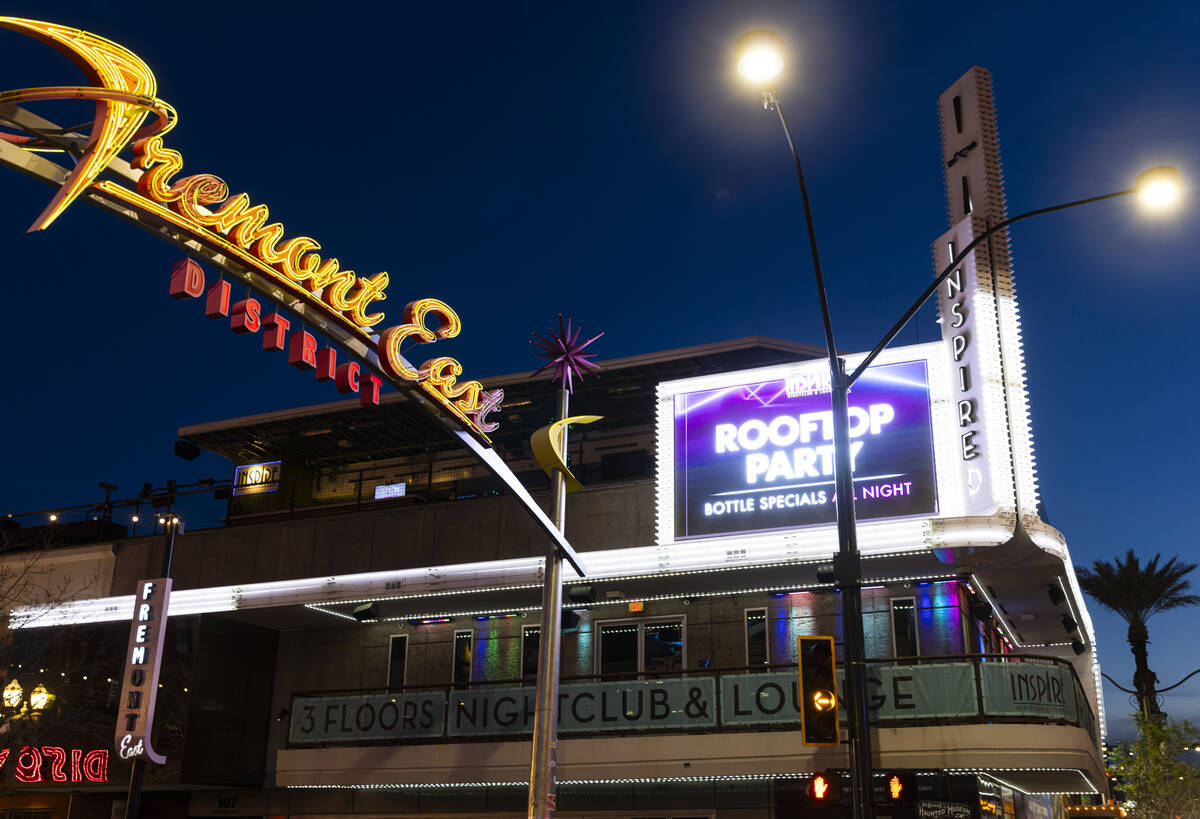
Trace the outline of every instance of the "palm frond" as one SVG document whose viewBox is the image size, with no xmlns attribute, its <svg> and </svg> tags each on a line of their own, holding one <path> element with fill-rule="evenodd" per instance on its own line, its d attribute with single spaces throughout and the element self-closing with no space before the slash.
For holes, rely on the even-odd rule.
<svg viewBox="0 0 1200 819">
<path fill-rule="evenodd" d="M 1186 576 L 1196 568 L 1196 564 L 1181 562 L 1175 556 L 1159 567 L 1161 554 L 1157 554 L 1143 565 L 1131 548 L 1125 556 L 1114 561 L 1094 561 L 1091 569 L 1081 568 L 1076 571 L 1082 589 L 1101 605 L 1113 611 L 1129 623 L 1141 623 L 1157 612 L 1193 605 L 1200 604 L 1200 596 L 1188 594 L 1191 585 Z"/>
</svg>

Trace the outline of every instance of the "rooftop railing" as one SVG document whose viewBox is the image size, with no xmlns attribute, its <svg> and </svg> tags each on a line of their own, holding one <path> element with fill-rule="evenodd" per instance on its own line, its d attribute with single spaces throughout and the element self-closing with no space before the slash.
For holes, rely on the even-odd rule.
<svg viewBox="0 0 1200 819">
<path fill-rule="evenodd" d="M 163 530 L 159 520 L 169 513 L 179 517 L 188 531 L 460 500 L 504 494 L 508 491 L 497 479 L 483 474 L 484 470 L 471 463 L 435 463 L 363 468 L 307 474 L 258 486 L 235 486 L 233 479 L 206 479 L 193 483 L 157 488 L 147 485 L 136 496 L 110 496 L 96 502 L 58 506 L 26 512 L 11 512 L 0 516 L 0 535 L 8 542 L 28 542 L 39 547 L 99 542 L 157 534 Z M 608 457 L 579 464 L 576 472 L 589 485 L 646 478 L 649 474 L 649 458 L 618 460 Z M 522 471 L 517 476 L 531 492 L 550 486 L 544 472 L 539 469 Z"/>
</svg>

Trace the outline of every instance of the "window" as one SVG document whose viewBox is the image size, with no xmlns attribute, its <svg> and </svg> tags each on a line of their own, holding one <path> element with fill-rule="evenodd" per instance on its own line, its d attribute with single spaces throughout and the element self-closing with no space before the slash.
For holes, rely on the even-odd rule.
<svg viewBox="0 0 1200 819">
<path fill-rule="evenodd" d="M 767 632 L 767 610 L 763 608 L 745 609 L 746 635 L 746 661 L 748 667 L 769 664 Z"/>
<path fill-rule="evenodd" d="M 540 625 L 527 625 L 522 628 L 521 659 L 521 676 L 525 678 L 536 677 L 537 673 L 540 645 Z"/>
<path fill-rule="evenodd" d="M 955 96 L 952 101 L 953 107 L 953 111 L 955 122 L 956 132 L 961 134 L 963 130 L 962 103 L 961 96 Z"/>
<path fill-rule="evenodd" d="M 600 638 L 598 642 L 599 660 L 597 664 L 601 674 L 635 674 L 641 672 L 665 672 L 682 671 L 684 664 L 684 618 L 672 618 L 659 621 L 642 622 L 626 621 L 599 623 Z"/>
<path fill-rule="evenodd" d="M 454 652 L 452 674 L 452 683 L 465 683 L 471 681 L 472 641 L 472 631 L 466 631 L 455 631 L 454 636 Z"/>
<path fill-rule="evenodd" d="M 388 674 L 388 689 L 395 689 L 403 687 L 405 682 L 407 651 L 407 635 L 392 635 L 390 639 Z"/>
<path fill-rule="evenodd" d="M 919 652 L 916 624 L 916 613 L 915 602 L 913 598 L 903 598 L 891 600 L 893 635 L 893 649 L 895 657 L 911 657 L 918 656 Z"/>
<path fill-rule="evenodd" d="M 971 197 L 967 175 L 961 177 L 962 191 L 962 196 L 963 216 L 968 215 L 973 211 L 973 207 Z"/>
</svg>

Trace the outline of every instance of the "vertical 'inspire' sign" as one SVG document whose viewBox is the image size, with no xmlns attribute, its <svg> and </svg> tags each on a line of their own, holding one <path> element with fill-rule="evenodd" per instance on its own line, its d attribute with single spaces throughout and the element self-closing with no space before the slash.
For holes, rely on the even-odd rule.
<svg viewBox="0 0 1200 819">
<path fill-rule="evenodd" d="M 172 581 L 169 577 L 139 581 L 136 586 L 133 618 L 121 691 L 115 737 L 116 751 L 121 758 L 128 760 L 142 757 L 161 765 L 165 762 L 165 757 L 155 752 L 151 745 L 151 734 L 162 652 L 162 640 L 167 618 L 167 610 Z"/>
</svg>

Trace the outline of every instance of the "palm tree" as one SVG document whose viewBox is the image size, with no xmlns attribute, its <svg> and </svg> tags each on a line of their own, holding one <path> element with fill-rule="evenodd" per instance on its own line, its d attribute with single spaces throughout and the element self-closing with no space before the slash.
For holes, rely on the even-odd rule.
<svg viewBox="0 0 1200 819">
<path fill-rule="evenodd" d="M 1125 557 L 1114 562 L 1094 560 L 1093 569 L 1079 568 L 1077 574 L 1081 587 L 1101 605 L 1118 615 L 1128 623 L 1127 639 L 1135 660 L 1134 687 L 1137 692 L 1141 711 L 1144 715 L 1159 714 L 1155 689 L 1157 678 L 1147 665 L 1147 647 L 1150 642 L 1146 622 L 1150 616 L 1158 612 L 1200 603 L 1200 596 L 1187 594 L 1191 583 L 1185 576 L 1196 568 L 1196 564 L 1178 562 L 1174 556 L 1162 566 L 1157 566 L 1161 555 L 1157 554 L 1143 566 L 1132 549 Z"/>
</svg>

